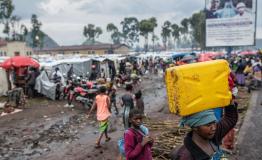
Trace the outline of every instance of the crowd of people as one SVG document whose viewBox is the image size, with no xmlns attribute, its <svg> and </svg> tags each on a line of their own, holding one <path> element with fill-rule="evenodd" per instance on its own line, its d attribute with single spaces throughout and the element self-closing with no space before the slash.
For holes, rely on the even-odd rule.
<svg viewBox="0 0 262 160">
<path fill-rule="evenodd" d="M 232 101 L 230 105 L 224 108 L 220 108 L 212 110 L 208 110 L 182 118 L 181 122 L 181 126 L 185 125 L 191 127 L 192 131 L 188 133 L 184 141 L 184 145 L 172 151 L 170 155 L 171 159 L 178 160 L 201 159 L 219 159 L 223 157 L 225 151 L 233 149 L 234 143 L 234 126 L 236 125 L 238 117 L 237 112 L 237 103 L 235 99 L 237 96 L 235 89 L 238 87 L 242 87 L 246 86 L 250 89 L 250 83 L 246 83 L 246 79 L 251 78 L 254 82 L 254 87 L 259 87 L 261 84 L 261 60 L 259 56 L 247 57 L 236 56 L 228 60 L 232 71 L 229 77 L 229 86 L 233 95 Z M 155 140 L 150 136 L 149 131 L 143 124 L 144 110 L 145 106 L 144 105 L 141 91 L 134 92 L 132 84 L 127 83 L 125 86 L 126 92 L 121 97 L 121 106 L 124 107 L 123 112 L 123 125 L 125 130 L 123 134 L 123 138 L 119 140 L 118 144 L 120 153 L 121 155 L 119 159 L 123 159 L 124 158 L 128 160 L 135 159 L 148 160 L 152 159 L 151 149 Z M 96 143 L 95 147 L 101 147 L 100 145 L 101 137 L 105 134 L 106 141 L 111 140 L 107 133 L 108 122 L 111 112 L 110 107 L 113 102 L 110 102 L 111 96 L 105 96 L 103 104 L 98 95 L 91 111 L 96 107 L 97 109 L 97 119 L 99 122 L 99 129 L 101 133 Z M 134 71 L 139 74 L 144 74 L 148 72 L 154 73 L 154 70 L 165 70 L 166 66 L 173 66 L 179 64 L 175 62 L 170 64 L 163 64 L 163 60 L 159 59 L 154 63 L 149 59 L 140 63 L 135 62 L 133 68 L 130 73 L 123 62 L 120 73 L 126 74 L 128 71 L 131 75 Z M 98 118 L 102 115 L 106 116 L 103 118 Z M 106 91 L 101 91 L 104 96 Z M 106 126 L 106 130 L 102 128 Z M 109 107 L 103 107 L 107 105 Z"/>
<path fill-rule="evenodd" d="M 143 94 L 139 86 L 140 81 L 142 76 L 156 74 L 160 72 L 164 73 L 169 66 L 184 65 L 175 61 L 165 61 L 158 57 L 150 57 L 145 59 L 131 58 L 121 61 L 118 69 L 110 65 L 110 74 L 107 78 L 103 69 L 98 72 L 95 65 L 92 65 L 92 70 L 89 76 L 87 86 L 92 89 L 94 82 L 98 82 L 98 92 L 95 94 L 91 108 L 87 114 L 87 119 L 96 108 L 96 117 L 99 124 L 99 128 L 100 134 L 96 141 L 95 145 L 96 149 L 101 147 L 101 141 L 104 135 L 106 143 L 112 139 L 108 133 L 109 119 L 114 111 L 117 116 L 120 112 L 122 115 L 124 132 L 122 137 L 118 142 L 120 154 L 119 159 L 123 159 L 130 160 L 134 159 L 139 160 L 151 160 L 152 156 L 151 151 L 154 141 L 147 128 L 143 125 L 142 120 L 145 115 L 145 106 L 143 100 Z M 181 126 L 187 125 L 193 129 L 188 133 L 184 141 L 184 145 L 171 153 L 171 158 L 175 160 L 202 159 L 219 159 L 223 153 L 221 146 L 222 142 L 231 150 L 233 144 L 227 144 L 228 134 L 232 133 L 237 120 L 237 104 L 233 98 L 232 104 L 219 111 L 219 116 L 217 116 L 217 110 L 208 110 L 183 118 L 181 122 Z M 257 88 L 261 86 L 261 75 L 262 69 L 261 58 L 258 56 L 249 57 L 237 56 L 233 56 L 228 60 L 232 71 L 229 77 L 229 86 L 235 98 L 235 87 L 247 87 L 249 91 Z M 71 65 L 65 77 L 57 67 L 51 76 L 51 81 L 57 84 L 56 99 L 60 99 L 61 86 L 66 85 L 70 85 L 74 80 L 74 74 L 73 65 Z M 34 88 L 35 80 L 39 74 L 39 70 L 30 67 L 25 77 L 26 83 L 26 94 L 31 97 L 35 95 Z M 118 95 L 118 89 L 123 86 L 126 90 L 122 95 Z M 120 106 L 117 106 L 117 97 L 120 97 Z M 68 106 L 72 106 L 72 99 L 68 102 Z M 69 90 L 75 89 L 72 84 Z"/>
<path fill-rule="evenodd" d="M 256 56 L 246 57 L 236 56 L 238 57 L 232 57 L 229 61 L 233 73 L 234 73 L 236 84 L 240 86 L 245 86 L 247 87 L 249 92 L 254 89 L 256 89 L 260 87 L 261 85 L 261 76 L 262 66 L 261 57 Z"/>
</svg>

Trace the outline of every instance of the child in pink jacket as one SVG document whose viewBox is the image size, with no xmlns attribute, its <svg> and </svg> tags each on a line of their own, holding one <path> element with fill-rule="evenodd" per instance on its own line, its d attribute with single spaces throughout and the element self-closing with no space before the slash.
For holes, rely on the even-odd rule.
<svg viewBox="0 0 262 160">
<path fill-rule="evenodd" d="M 124 146 L 125 150 L 126 160 L 152 160 L 152 155 L 151 150 L 153 143 L 153 138 L 149 136 L 141 130 L 142 120 L 143 116 L 139 110 L 135 109 L 131 111 L 129 115 L 129 120 L 131 127 L 125 132 L 124 137 L 125 144 Z"/>
</svg>

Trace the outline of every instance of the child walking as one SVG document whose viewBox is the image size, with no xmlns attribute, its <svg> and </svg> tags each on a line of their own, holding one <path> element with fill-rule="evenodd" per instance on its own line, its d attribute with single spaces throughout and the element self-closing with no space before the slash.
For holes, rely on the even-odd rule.
<svg viewBox="0 0 262 160">
<path fill-rule="evenodd" d="M 135 109 L 132 109 L 129 115 L 130 128 L 126 131 L 125 130 L 124 139 L 125 144 L 124 145 L 126 160 L 152 160 L 152 155 L 151 150 L 153 143 L 153 138 L 148 135 L 148 131 L 147 128 L 143 127 L 141 127 L 142 125 L 142 120 L 143 116 L 139 110 Z"/>
<path fill-rule="evenodd" d="M 99 148 L 101 147 L 100 143 L 103 136 L 104 134 L 106 139 L 105 141 L 107 142 L 110 141 L 111 138 L 109 137 L 107 132 L 108 126 L 108 119 L 110 116 L 111 115 L 109 107 L 110 107 L 110 99 L 108 95 L 106 93 L 106 88 L 105 86 L 101 86 L 99 90 L 100 92 L 96 97 L 92 107 L 89 113 L 88 114 L 87 118 L 88 118 L 91 112 L 96 108 L 97 108 L 97 119 L 99 122 L 99 128 L 100 134 L 96 142 L 95 148 Z"/>
<path fill-rule="evenodd" d="M 118 109 L 116 103 L 116 88 L 113 83 L 114 82 L 110 82 L 108 88 L 108 94 L 110 98 L 110 105 L 111 105 L 110 109 L 113 105 L 115 108 L 115 112 L 117 116 L 119 112 L 118 113 Z M 110 111 L 111 113 L 111 110 Z"/>
<path fill-rule="evenodd" d="M 136 106 L 135 108 L 140 111 L 141 114 L 144 115 L 144 102 L 142 97 L 142 93 L 140 89 L 136 94 L 135 92 L 135 100 L 136 104 L 135 102 Z"/>
</svg>

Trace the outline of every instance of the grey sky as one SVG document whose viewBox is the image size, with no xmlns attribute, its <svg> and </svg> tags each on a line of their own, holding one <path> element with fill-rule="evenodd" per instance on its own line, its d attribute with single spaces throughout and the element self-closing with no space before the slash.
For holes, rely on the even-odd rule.
<svg viewBox="0 0 262 160">
<path fill-rule="evenodd" d="M 158 27 L 157 32 L 159 35 L 161 26 L 166 19 L 174 23 L 180 23 L 181 19 L 191 16 L 191 14 L 204 8 L 205 0 L 128 0 L 13 0 L 15 5 L 15 14 L 16 14 L 22 17 L 22 23 L 23 23 L 30 27 L 30 18 L 33 13 L 37 14 L 40 20 L 43 24 L 42 30 L 48 34 L 61 45 L 81 44 L 84 40 L 82 33 L 84 24 L 92 23 L 101 26 L 104 32 L 99 40 L 103 42 L 110 42 L 109 34 L 105 30 L 106 25 L 111 22 L 119 26 L 119 24 L 124 17 L 131 16 L 135 16 L 140 20 L 144 18 L 156 17 L 158 21 Z M 262 12 L 260 7 L 258 7 L 257 37 L 262 38 Z M 258 0 L 258 6 L 262 6 L 262 0 Z"/>
</svg>

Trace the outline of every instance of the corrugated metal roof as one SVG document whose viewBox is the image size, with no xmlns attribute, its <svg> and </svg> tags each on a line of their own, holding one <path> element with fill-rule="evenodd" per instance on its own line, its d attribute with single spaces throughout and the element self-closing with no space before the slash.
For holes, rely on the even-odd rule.
<svg viewBox="0 0 262 160">
<path fill-rule="evenodd" d="M 91 50 L 108 49 L 116 49 L 121 47 L 124 46 L 128 47 L 127 45 L 123 44 L 96 44 L 94 45 L 80 45 L 66 46 L 62 46 L 50 49 L 49 48 L 45 49 L 37 50 L 35 51 L 68 51 L 85 50 Z"/>
</svg>

